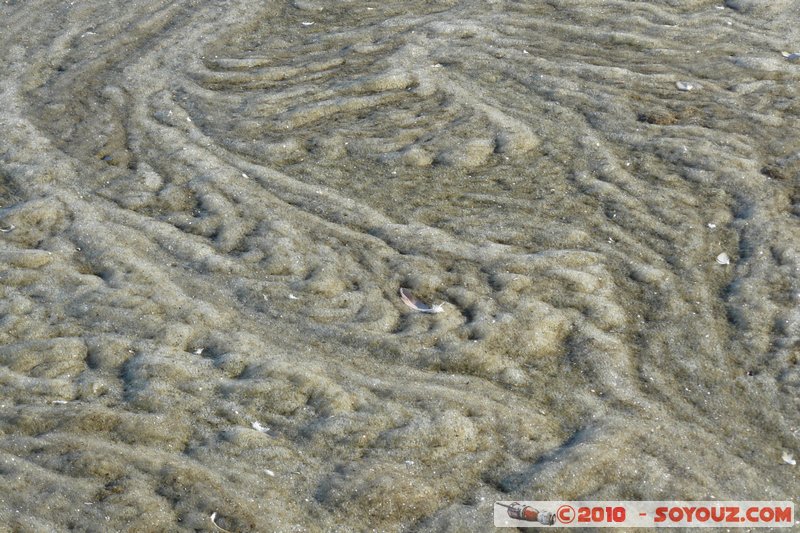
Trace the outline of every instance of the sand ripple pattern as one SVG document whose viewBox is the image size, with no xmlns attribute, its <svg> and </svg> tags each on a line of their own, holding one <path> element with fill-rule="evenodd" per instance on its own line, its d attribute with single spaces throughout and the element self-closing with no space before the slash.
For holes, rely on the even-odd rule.
<svg viewBox="0 0 800 533">
<path fill-rule="evenodd" d="M 297 2 L 148 2 L 4 4 L 0 70 L 0 325 L 0 520 L 17 529 L 211 530 L 210 514 L 228 531 L 379 530 L 463 531 L 487 529 L 495 499 L 784 499 L 798 492 L 797 476 L 780 459 L 783 450 L 800 452 L 800 251 L 799 67 L 779 53 L 798 42 L 793 2 L 673 2 L 671 6 L 626 2 Z M 429 302 L 445 302 L 444 314 L 412 314 L 397 298 L 402 286 Z M 698 88 L 679 92 L 675 82 L 687 80 Z M 714 260 L 723 251 L 733 260 L 725 267 Z"/>
</svg>

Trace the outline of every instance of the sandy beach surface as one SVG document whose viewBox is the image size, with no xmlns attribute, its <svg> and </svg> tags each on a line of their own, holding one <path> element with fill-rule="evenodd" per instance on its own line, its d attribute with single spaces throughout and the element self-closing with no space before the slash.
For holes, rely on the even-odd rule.
<svg viewBox="0 0 800 533">
<path fill-rule="evenodd" d="M 3 1 L 0 13 L 0 531 L 491 531 L 495 500 L 790 500 L 800 493 L 795 457 L 800 457 L 800 28 L 800 4 L 791 0 L 551 1 Z M 420 313 L 403 304 L 399 288 L 442 313 Z"/>
</svg>

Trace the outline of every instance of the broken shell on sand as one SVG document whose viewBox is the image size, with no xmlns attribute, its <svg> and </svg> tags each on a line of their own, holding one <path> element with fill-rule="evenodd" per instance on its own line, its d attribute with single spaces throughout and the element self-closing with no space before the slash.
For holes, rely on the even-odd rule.
<svg viewBox="0 0 800 533">
<path fill-rule="evenodd" d="M 431 306 L 422 302 L 415 297 L 413 295 L 408 289 L 400 288 L 399 293 L 402 300 L 409 308 L 424 313 L 439 313 L 444 311 L 443 307 L 444 303 L 442 303 Z"/>
<path fill-rule="evenodd" d="M 686 81 L 677 81 L 675 84 L 678 90 L 683 91 L 689 91 L 700 88 L 699 84 L 694 83 Z"/>
</svg>

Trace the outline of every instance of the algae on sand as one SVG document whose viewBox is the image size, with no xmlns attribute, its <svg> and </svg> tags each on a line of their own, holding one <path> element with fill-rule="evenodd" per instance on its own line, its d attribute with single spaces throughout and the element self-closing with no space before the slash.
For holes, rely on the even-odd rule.
<svg viewBox="0 0 800 533">
<path fill-rule="evenodd" d="M 780 54 L 798 40 L 794 2 L 671 3 L 607 2 L 267 2 L 255 12 L 250 2 L 40 2 L 0 5 L 5 27 L 0 39 L 0 387 L 0 521 L 20 529 L 272 530 L 318 529 L 463 531 L 489 528 L 495 499 L 789 499 L 800 487 L 785 454 L 797 453 L 800 321 L 798 67 Z M 409 313 L 397 296 L 400 286 L 447 307 L 440 314 Z M 723 268 L 713 260 L 724 250 L 733 260 Z M 677 90 L 684 79 L 703 90 Z"/>
</svg>

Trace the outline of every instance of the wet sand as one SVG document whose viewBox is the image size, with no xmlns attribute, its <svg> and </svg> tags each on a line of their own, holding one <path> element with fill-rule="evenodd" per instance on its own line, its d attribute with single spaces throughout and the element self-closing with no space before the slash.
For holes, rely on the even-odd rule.
<svg viewBox="0 0 800 533">
<path fill-rule="evenodd" d="M 796 2 L 618 1 L 265 2 L 42 2 L 0 4 L 0 460 L 0 524 L 12 531 L 359 531 L 491 531 L 494 500 L 790 500 L 800 492 L 797 469 L 781 457 L 800 450 L 800 62 L 781 53 L 800 51 Z M 444 302 L 442 314 L 416 313 L 399 299 L 402 286 L 430 305 Z"/>
</svg>

